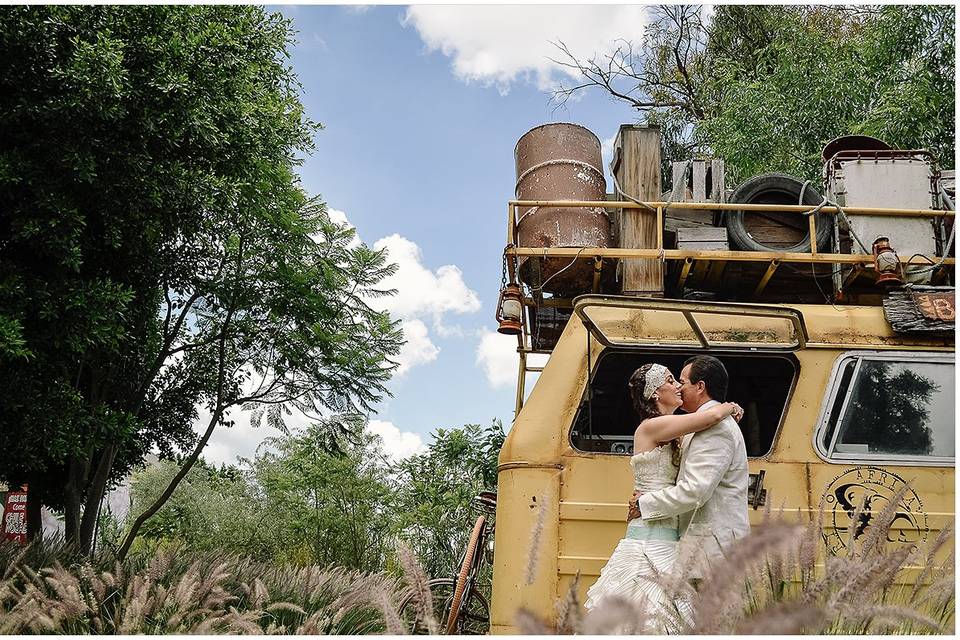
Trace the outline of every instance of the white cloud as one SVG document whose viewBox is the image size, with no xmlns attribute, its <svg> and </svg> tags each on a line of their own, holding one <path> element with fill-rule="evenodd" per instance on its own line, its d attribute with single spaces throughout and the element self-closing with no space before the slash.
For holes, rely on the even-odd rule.
<svg viewBox="0 0 960 640">
<path fill-rule="evenodd" d="M 534 79 L 540 89 L 551 89 L 560 77 L 576 77 L 573 71 L 548 59 L 564 60 L 562 54 L 551 42 L 563 41 L 574 55 L 582 59 L 613 50 L 617 39 L 640 41 L 646 24 L 646 8 L 641 5 L 419 5 L 408 8 L 403 23 L 414 27 L 430 51 L 439 51 L 451 58 L 454 74 L 463 81 L 497 86 L 501 93 L 506 93 L 513 81 Z"/>
<path fill-rule="evenodd" d="M 517 340 L 515 336 L 510 336 L 484 329 L 481 333 L 481 338 L 476 351 L 476 361 L 482 368 L 491 387 L 509 386 L 516 383 L 518 368 Z"/>
<path fill-rule="evenodd" d="M 379 420 L 370 420 L 367 426 L 368 431 L 378 435 L 382 438 L 384 451 L 388 457 L 394 460 L 400 460 L 425 451 L 427 448 L 419 434 L 402 431 L 391 422 Z"/>
<path fill-rule="evenodd" d="M 381 299 L 382 306 L 400 318 L 433 317 L 436 322 L 446 313 L 464 314 L 478 311 L 482 307 L 477 294 L 467 286 L 463 279 L 461 270 L 456 265 L 444 265 L 432 271 L 423 265 L 421 249 L 417 244 L 395 233 L 374 243 L 374 249 L 387 249 L 388 261 L 398 264 L 398 271 L 380 284 L 381 288 L 395 288 L 399 291 L 395 296 Z"/>
<path fill-rule="evenodd" d="M 607 138 L 603 138 L 601 141 L 601 146 L 602 162 L 603 166 L 608 168 L 612 160 L 617 134 L 615 133 Z"/>
<path fill-rule="evenodd" d="M 405 343 L 402 347 L 399 354 L 395 358 L 399 365 L 396 371 L 396 375 L 403 375 L 410 369 L 418 365 L 428 363 L 436 360 L 440 350 L 430 339 L 427 327 L 421 320 L 415 319 L 402 321 L 402 327 Z"/>
<path fill-rule="evenodd" d="M 479 332 L 480 339 L 476 352 L 476 363 L 481 366 L 491 387 L 510 387 L 516 384 L 519 368 L 519 357 L 517 351 L 517 340 L 515 336 L 506 335 L 484 329 Z M 528 354 L 527 363 L 530 367 L 543 367 L 547 360 L 547 356 L 543 354 Z M 539 373 L 532 373 L 527 376 L 526 389 L 528 393 L 539 376 Z"/>
<path fill-rule="evenodd" d="M 282 433 L 270 427 L 263 421 L 260 427 L 253 428 L 250 423 L 250 412 L 234 409 L 230 415 L 235 421 L 235 426 L 228 428 L 222 425 L 216 427 L 201 456 L 212 465 L 237 464 L 237 457 L 253 458 L 259 445 L 268 437 L 279 437 Z M 394 460 L 405 458 L 425 450 L 426 446 L 419 434 L 402 431 L 389 421 L 370 420 L 365 429 L 383 438 L 384 452 Z M 283 417 L 290 432 L 303 431 L 312 421 L 295 408 L 292 415 Z M 200 418 L 194 425 L 195 432 L 200 436 L 207 426 L 210 415 L 207 411 L 200 409 Z"/>
</svg>

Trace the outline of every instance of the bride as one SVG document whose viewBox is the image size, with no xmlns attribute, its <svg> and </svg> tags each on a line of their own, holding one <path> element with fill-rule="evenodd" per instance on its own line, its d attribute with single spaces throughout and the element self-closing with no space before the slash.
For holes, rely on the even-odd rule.
<svg viewBox="0 0 960 640">
<path fill-rule="evenodd" d="M 634 454 L 630 459 L 636 490 L 652 492 L 675 484 L 679 469 L 680 439 L 685 435 L 706 429 L 728 416 L 741 417 L 743 410 L 735 403 L 723 403 L 698 412 L 681 415 L 672 415 L 681 404 L 680 385 L 666 367 L 654 363 L 641 366 L 631 377 L 628 385 L 633 405 L 641 419 L 634 435 Z M 679 632 L 671 621 L 677 621 L 677 613 L 688 620 L 690 614 L 687 603 L 670 599 L 657 582 L 656 577 L 671 572 L 676 556 L 679 537 L 678 518 L 674 516 L 657 520 L 634 519 L 629 522 L 624 538 L 619 542 L 596 582 L 588 591 L 585 606 L 588 610 L 594 608 L 605 596 L 618 595 L 643 604 L 648 620 L 648 631 Z"/>
</svg>

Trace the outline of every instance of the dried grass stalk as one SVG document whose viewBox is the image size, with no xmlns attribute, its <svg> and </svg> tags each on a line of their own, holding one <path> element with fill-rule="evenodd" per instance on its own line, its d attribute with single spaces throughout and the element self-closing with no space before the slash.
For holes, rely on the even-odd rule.
<svg viewBox="0 0 960 640">
<path fill-rule="evenodd" d="M 439 633 L 439 626 L 435 617 L 433 606 L 433 601 L 429 586 L 429 580 L 419 561 L 407 545 L 398 542 L 397 549 L 398 557 L 404 572 L 404 580 L 412 595 L 412 600 L 418 619 L 423 621 L 430 635 L 435 635 Z"/>
<path fill-rule="evenodd" d="M 558 600 L 556 608 L 556 633 L 560 635 L 570 635 L 578 633 L 582 622 L 578 594 L 580 575 L 578 571 L 571 583 L 564 598 Z"/>
<path fill-rule="evenodd" d="M 595 608 L 589 611 L 583 620 L 582 631 L 584 635 L 636 635 L 644 632 L 647 621 L 646 611 L 642 603 L 635 602 L 625 597 L 617 595 L 611 595 L 602 599 Z"/>
<path fill-rule="evenodd" d="M 545 493 L 540 496 L 540 503 L 536 522 L 531 535 L 531 541 L 530 550 L 528 554 L 528 563 L 526 571 L 526 585 L 529 586 L 535 581 L 540 551 L 540 542 L 545 522 L 547 501 Z"/>
<path fill-rule="evenodd" d="M 515 619 L 518 628 L 521 634 L 526 635 L 554 635 L 554 631 L 546 622 L 536 615 L 525 608 L 522 608 L 517 611 Z"/>
</svg>

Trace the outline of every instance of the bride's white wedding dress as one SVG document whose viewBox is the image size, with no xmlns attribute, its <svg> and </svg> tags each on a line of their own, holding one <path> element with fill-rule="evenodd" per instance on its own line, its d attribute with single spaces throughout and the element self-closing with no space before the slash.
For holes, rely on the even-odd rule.
<svg viewBox="0 0 960 640">
<path fill-rule="evenodd" d="M 628 523 L 625 537 L 620 540 L 596 582 L 588 591 L 585 606 L 588 610 L 594 608 L 605 596 L 618 595 L 644 604 L 647 620 L 646 626 L 648 631 L 677 633 L 682 631 L 676 627 L 678 611 L 684 620 L 690 617 L 689 604 L 684 600 L 669 599 L 657 582 L 656 576 L 669 573 L 675 562 L 679 537 L 678 518 L 674 516 L 655 520 L 634 519 Z M 672 462 L 671 445 L 662 445 L 653 450 L 631 456 L 630 463 L 634 474 L 635 488 L 646 493 L 675 485 L 679 469 Z"/>
</svg>

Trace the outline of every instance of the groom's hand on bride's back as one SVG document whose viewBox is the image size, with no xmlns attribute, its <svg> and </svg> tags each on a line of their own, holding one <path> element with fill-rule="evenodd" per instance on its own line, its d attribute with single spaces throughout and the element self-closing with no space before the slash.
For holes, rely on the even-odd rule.
<svg viewBox="0 0 960 640">
<path fill-rule="evenodd" d="M 628 510 L 627 521 L 640 518 L 641 514 L 637 504 L 637 500 L 642 493 L 641 491 L 635 489 L 628 503 Z"/>
</svg>

